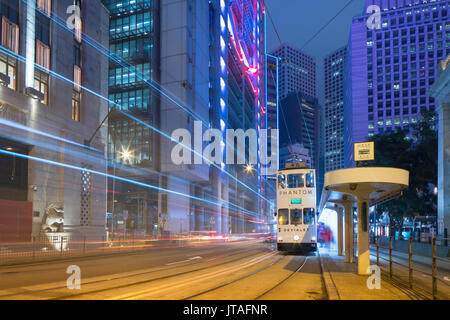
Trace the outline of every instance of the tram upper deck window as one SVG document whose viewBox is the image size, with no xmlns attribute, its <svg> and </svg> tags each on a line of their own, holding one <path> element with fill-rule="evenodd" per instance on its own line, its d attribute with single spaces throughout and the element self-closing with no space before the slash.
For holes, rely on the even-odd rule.
<svg viewBox="0 0 450 320">
<path fill-rule="evenodd" d="M 301 225 L 302 223 L 302 209 L 291 209 L 290 212 L 291 224 L 294 225 Z"/>
<path fill-rule="evenodd" d="M 300 188 L 304 187 L 304 175 L 302 174 L 289 174 L 287 178 L 288 182 L 288 188 Z"/>
<path fill-rule="evenodd" d="M 313 188 L 315 187 L 315 183 L 314 174 L 313 172 L 306 174 L 306 187 L 309 188 Z"/>
<path fill-rule="evenodd" d="M 279 175 L 278 178 L 278 187 L 282 189 L 285 189 L 286 187 L 286 176 L 284 175 Z"/>
<path fill-rule="evenodd" d="M 304 208 L 303 210 L 304 220 L 304 224 L 307 225 L 314 225 L 315 223 L 315 212 L 314 208 Z"/>
<path fill-rule="evenodd" d="M 278 225 L 288 225 L 289 223 L 289 210 L 287 209 L 279 209 L 278 214 Z"/>
</svg>

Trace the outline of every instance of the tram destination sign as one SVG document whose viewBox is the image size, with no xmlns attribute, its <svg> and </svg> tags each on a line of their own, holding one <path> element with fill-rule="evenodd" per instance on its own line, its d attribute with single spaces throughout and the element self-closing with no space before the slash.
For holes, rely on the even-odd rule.
<svg viewBox="0 0 450 320">
<path fill-rule="evenodd" d="M 302 199 L 297 198 L 295 199 L 291 199 L 290 204 L 293 205 L 301 205 L 302 203 Z"/>
<path fill-rule="evenodd" d="M 355 143 L 354 146 L 354 160 L 355 162 L 364 161 L 371 161 L 375 160 L 374 147 L 374 142 L 366 142 L 362 143 Z"/>
</svg>

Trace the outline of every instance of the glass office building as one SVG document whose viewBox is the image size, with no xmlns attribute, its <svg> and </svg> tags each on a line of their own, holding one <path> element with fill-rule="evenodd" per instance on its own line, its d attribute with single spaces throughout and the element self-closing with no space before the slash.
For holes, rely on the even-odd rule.
<svg viewBox="0 0 450 320">
<path fill-rule="evenodd" d="M 449 1 L 383 1 L 367 0 L 365 8 L 377 4 L 381 9 L 381 21 L 380 28 L 368 29 L 367 22 L 371 15 L 366 13 L 353 19 L 347 53 L 345 71 L 345 99 L 344 103 L 345 133 L 344 147 L 345 151 L 345 167 L 353 167 L 353 143 L 366 141 L 373 135 L 401 128 L 405 129 L 417 122 L 422 110 L 436 110 L 436 101 L 428 95 L 428 90 L 435 80 L 437 63 L 450 53 L 450 24 L 448 16 Z M 411 134 L 411 139 L 418 139 Z"/>
</svg>

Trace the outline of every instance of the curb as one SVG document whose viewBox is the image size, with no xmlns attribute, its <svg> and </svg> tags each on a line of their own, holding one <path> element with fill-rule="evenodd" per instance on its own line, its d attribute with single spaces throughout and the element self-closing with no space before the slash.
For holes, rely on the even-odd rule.
<svg viewBox="0 0 450 320">
<path fill-rule="evenodd" d="M 324 265 L 322 257 L 319 252 L 318 254 L 321 268 L 322 272 L 322 275 L 327 293 L 328 297 L 328 300 L 340 300 L 340 297 L 337 289 L 332 278 L 331 274 L 328 270 L 325 262 L 325 264 Z"/>
</svg>

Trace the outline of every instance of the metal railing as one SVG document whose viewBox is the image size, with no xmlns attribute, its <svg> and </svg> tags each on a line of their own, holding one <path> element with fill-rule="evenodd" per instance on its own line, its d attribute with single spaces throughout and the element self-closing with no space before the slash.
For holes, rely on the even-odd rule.
<svg viewBox="0 0 450 320">
<path fill-rule="evenodd" d="M 408 251 L 397 249 L 393 249 L 393 237 L 389 237 L 389 247 L 380 246 L 380 240 L 379 236 L 376 240 L 376 253 L 377 265 L 380 266 L 380 259 L 387 261 L 389 264 L 389 277 L 392 278 L 394 274 L 393 265 L 395 264 L 408 269 L 408 279 L 409 287 L 412 289 L 414 285 L 414 272 L 416 272 L 427 275 L 431 277 L 431 292 L 422 287 L 419 288 L 431 294 L 434 300 L 438 300 L 438 286 L 437 288 L 438 281 L 446 286 L 450 286 L 450 284 L 438 278 L 438 269 L 437 262 L 439 261 L 450 264 L 450 259 L 437 256 L 437 243 L 436 238 L 433 238 L 431 242 L 431 255 L 429 255 L 413 251 L 413 238 L 408 238 Z M 413 267 L 414 262 L 413 257 L 415 255 L 430 258 L 431 266 L 431 273 Z M 393 251 L 409 255 L 408 256 L 408 265 L 403 264 L 393 259 Z M 380 249 L 384 249 L 388 250 L 388 259 L 384 258 L 380 256 Z M 442 240 L 448 240 L 447 238 Z"/>
</svg>

